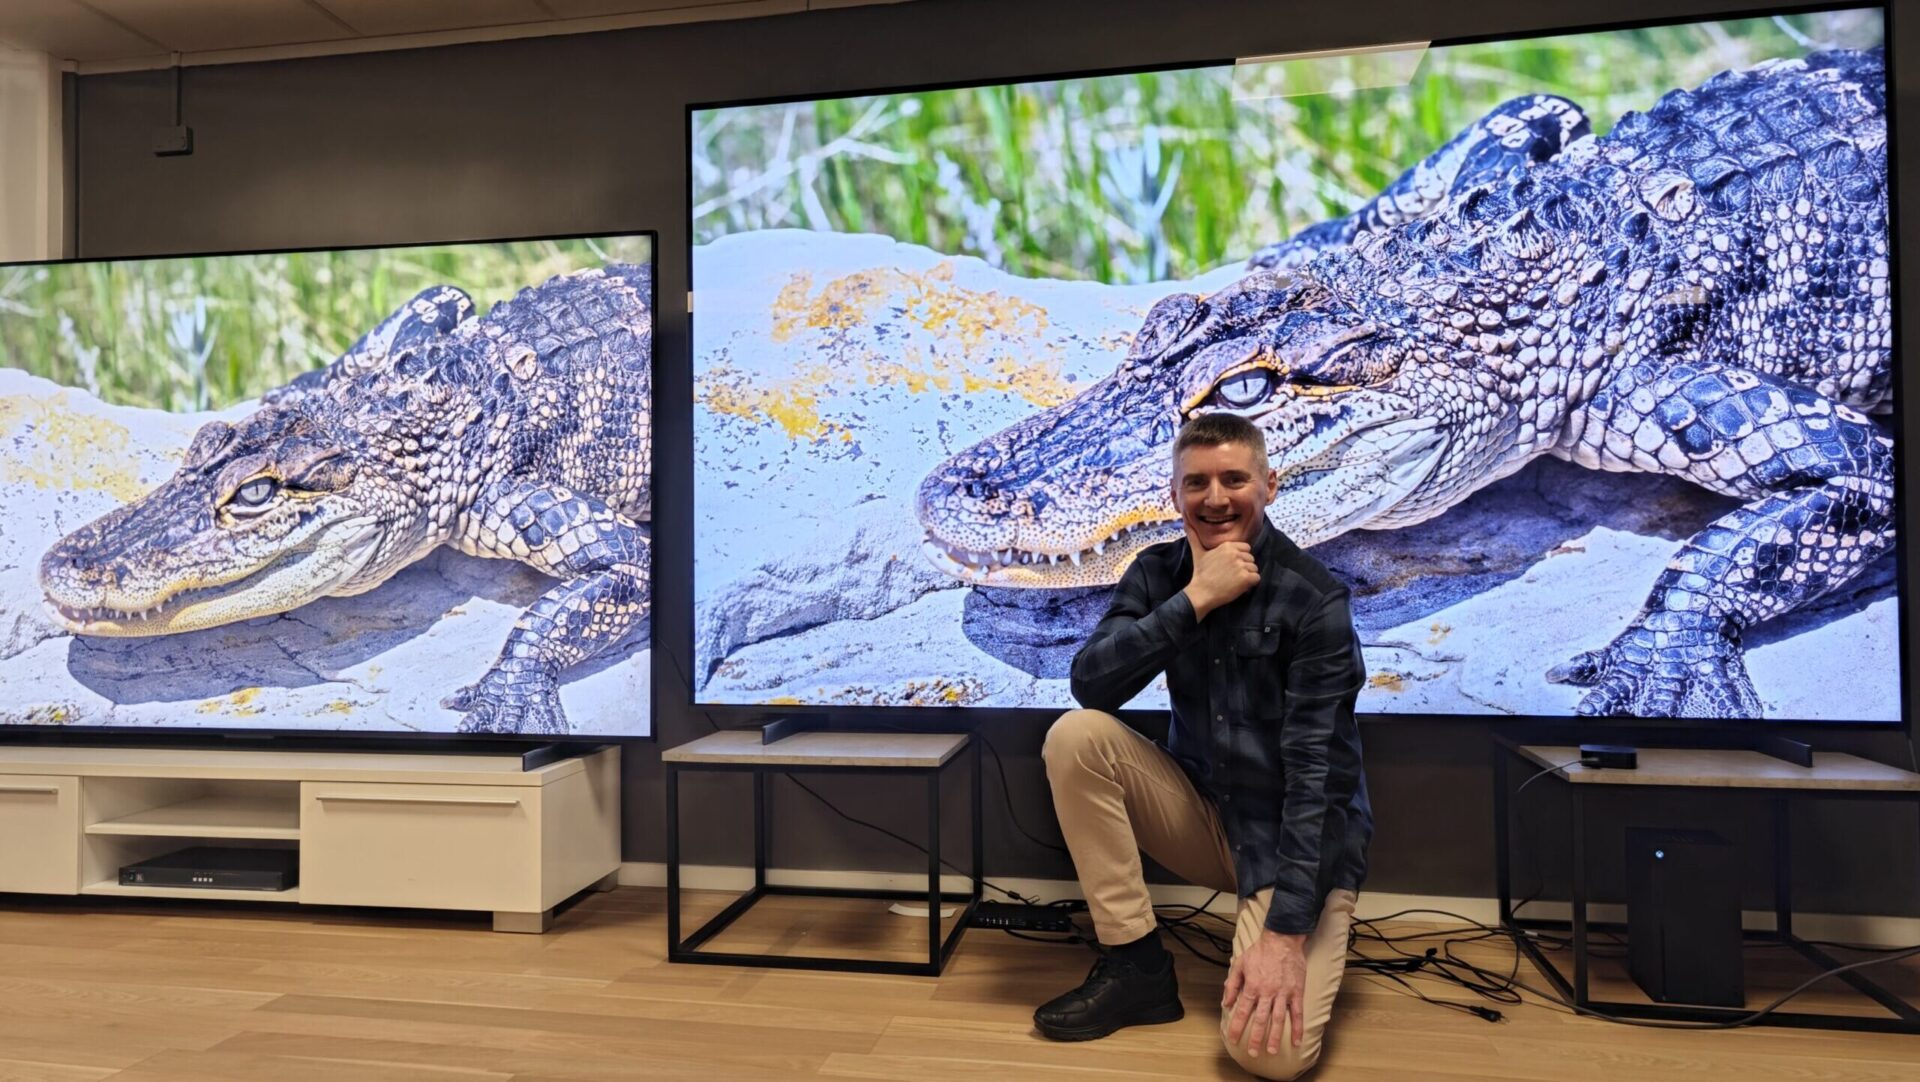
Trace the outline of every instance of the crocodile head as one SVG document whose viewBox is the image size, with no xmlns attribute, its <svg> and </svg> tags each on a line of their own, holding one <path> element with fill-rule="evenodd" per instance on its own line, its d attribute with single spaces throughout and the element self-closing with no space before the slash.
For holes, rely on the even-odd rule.
<svg viewBox="0 0 1920 1082">
<path fill-rule="evenodd" d="M 360 435 L 328 424 L 305 407 L 275 405 L 262 408 L 234 425 L 216 420 L 200 428 L 179 470 L 158 488 L 62 538 L 41 559 L 39 574 L 49 614 L 74 634 L 117 637 L 181 633 L 292 609 L 322 596 L 355 593 L 372 587 L 412 556 L 425 515 L 391 471 L 371 465 Z"/>
<path fill-rule="evenodd" d="M 1155 304 L 1120 368 L 1076 398 L 1025 420 L 940 464 L 922 483 L 917 500 L 928 559 L 948 573 L 981 585 L 1053 588 L 1112 584 L 1142 547 L 1181 535 L 1171 498 L 1171 447 L 1180 423 L 1195 414 L 1227 410 L 1247 417 L 1262 429 L 1280 483 L 1268 517 L 1299 544 L 1310 545 L 1380 518 L 1432 473 L 1444 442 L 1437 422 L 1420 414 L 1415 395 L 1400 385 L 1406 351 L 1399 338 L 1316 283 L 1277 272 L 1257 272 L 1212 296 L 1173 295 Z"/>
</svg>

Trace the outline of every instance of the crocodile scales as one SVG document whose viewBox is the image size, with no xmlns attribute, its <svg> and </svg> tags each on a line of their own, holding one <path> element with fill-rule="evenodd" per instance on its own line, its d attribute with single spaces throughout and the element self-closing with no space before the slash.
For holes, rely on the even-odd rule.
<svg viewBox="0 0 1920 1082">
<path fill-rule="evenodd" d="M 566 733 L 558 674 L 613 647 L 641 622 L 650 606 L 651 278 L 647 267 L 615 264 L 553 277 L 475 317 L 471 298 L 453 286 L 425 289 L 322 370 L 308 373 L 264 397 L 259 409 L 235 423 L 214 420 L 198 430 L 176 474 L 152 492 L 67 535 L 42 557 L 39 577 L 53 617 L 76 635 L 127 636 L 184 632 L 287 611 L 321 597 L 361 595 L 443 544 L 475 556 L 514 559 L 562 580 L 519 616 L 498 657 L 477 681 L 445 698 L 466 731 Z"/>
<path fill-rule="evenodd" d="M 1870 415 L 1892 409 L 1884 53 L 1876 49 L 1830 51 L 1719 74 L 1694 90 L 1675 90 L 1597 138 L 1575 123 L 1514 122 L 1550 99 L 1540 96 L 1502 106 L 1492 155 L 1462 154 L 1456 143 L 1410 171 L 1368 208 L 1259 253 L 1243 279 L 1211 296 L 1173 295 L 1155 304 L 1118 370 L 1073 400 L 1018 423 L 935 467 L 917 494 L 930 559 L 944 570 L 979 584 L 1047 587 L 1110 584 L 1144 545 L 1179 536 L 1165 494 L 1166 456 L 1178 423 L 1199 411 L 1234 410 L 1262 426 L 1282 482 L 1270 518 L 1306 546 L 1357 528 L 1387 529 L 1425 521 L 1544 454 L 1596 469 L 1671 474 L 1744 503 L 1680 545 L 1621 635 L 1549 670 L 1548 679 L 1588 687 L 1577 708 L 1583 715 L 1753 717 L 1763 714 L 1740 649 L 1743 631 L 1840 587 L 1894 545 L 1894 442 Z"/>
</svg>

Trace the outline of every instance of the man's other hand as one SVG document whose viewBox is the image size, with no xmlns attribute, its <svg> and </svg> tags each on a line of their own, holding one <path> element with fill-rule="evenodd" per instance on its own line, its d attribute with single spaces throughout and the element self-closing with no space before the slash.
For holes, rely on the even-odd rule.
<svg viewBox="0 0 1920 1082">
<path fill-rule="evenodd" d="M 1239 541 L 1223 542 L 1212 549 L 1203 551 L 1189 529 L 1188 534 L 1194 565 L 1192 577 L 1184 591 L 1195 611 L 1196 619 L 1204 619 L 1211 611 L 1241 596 L 1258 584 L 1261 576 L 1248 543 Z"/>
<path fill-rule="evenodd" d="M 1231 1047 L 1245 1047 L 1252 1055 L 1280 1053 L 1283 1022 L 1290 1025 L 1290 1042 L 1297 1047 L 1302 1041 L 1304 987 L 1307 967 L 1304 935 L 1287 935 L 1264 929 L 1251 947 L 1233 960 L 1223 991 L 1222 1010 L 1228 1020 L 1226 1036 Z"/>
</svg>

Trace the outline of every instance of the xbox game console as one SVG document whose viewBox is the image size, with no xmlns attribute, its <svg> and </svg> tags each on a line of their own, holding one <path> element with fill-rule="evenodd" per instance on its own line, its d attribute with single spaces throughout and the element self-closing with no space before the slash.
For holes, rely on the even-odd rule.
<svg viewBox="0 0 1920 1082">
<path fill-rule="evenodd" d="M 119 883 L 124 886 L 273 891 L 284 891 L 296 885 L 298 880 L 298 851 L 291 848 L 252 848 L 195 846 L 125 866 L 120 869 Z"/>
</svg>

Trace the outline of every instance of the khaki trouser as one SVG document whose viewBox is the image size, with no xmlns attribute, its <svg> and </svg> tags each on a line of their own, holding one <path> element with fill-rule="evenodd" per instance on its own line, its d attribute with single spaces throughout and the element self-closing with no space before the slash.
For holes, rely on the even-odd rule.
<svg viewBox="0 0 1920 1082">
<path fill-rule="evenodd" d="M 1166 752 L 1106 712 L 1077 709 L 1062 716 L 1048 731 L 1043 753 L 1057 814 L 1101 943 L 1119 945 L 1144 936 L 1156 926 L 1141 860 L 1142 851 L 1183 879 L 1210 888 L 1236 892 L 1236 869 L 1215 803 L 1201 796 L 1181 768 Z M 1283 1032 L 1281 1053 L 1255 1055 L 1225 1040 L 1229 1016 L 1223 1011 L 1221 1035 L 1234 1062 L 1263 1079 L 1293 1079 L 1317 1063 L 1342 976 L 1356 896 L 1351 890 L 1332 891 L 1307 942 L 1307 969 L 1301 1043 L 1295 1048 L 1289 1032 Z M 1272 892 L 1270 887 L 1240 901 L 1233 941 L 1233 955 L 1237 959 L 1263 931 Z"/>
</svg>

